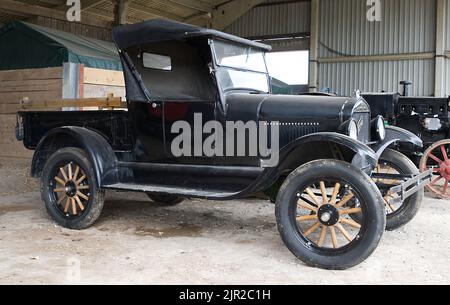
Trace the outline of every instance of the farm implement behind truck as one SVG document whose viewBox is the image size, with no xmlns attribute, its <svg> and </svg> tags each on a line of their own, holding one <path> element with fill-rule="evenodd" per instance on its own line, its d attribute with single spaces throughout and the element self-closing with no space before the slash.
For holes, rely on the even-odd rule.
<svg viewBox="0 0 450 305">
<path fill-rule="evenodd" d="M 400 82 L 404 87 L 402 95 L 398 93 L 364 93 L 363 96 L 371 107 L 373 119 L 380 114 L 386 119 L 386 124 L 399 127 L 409 131 L 419 137 L 423 142 L 423 147 L 410 144 L 398 143 L 395 147 L 395 149 L 408 156 L 422 172 L 432 169 L 433 173 L 432 181 L 427 187 L 432 193 L 442 198 L 450 198 L 450 190 L 449 186 L 450 176 L 450 120 L 449 115 L 450 97 L 445 98 L 431 97 L 418 97 L 408 96 L 408 87 L 413 83 L 406 81 Z"/>
</svg>

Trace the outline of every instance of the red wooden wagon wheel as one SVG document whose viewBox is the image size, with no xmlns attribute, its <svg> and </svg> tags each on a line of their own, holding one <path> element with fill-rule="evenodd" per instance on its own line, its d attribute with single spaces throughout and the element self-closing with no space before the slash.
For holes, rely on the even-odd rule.
<svg viewBox="0 0 450 305">
<path fill-rule="evenodd" d="M 425 151 L 424 155 L 421 160 L 420 165 L 420 169 L 422 172 L 430 168 L 434 168 L 434 176 L 431 183 L 427 187 L 429 190 L 441 198 L 450 198 L 450 190 L 449 186 L 450 176 L 450 140 L 444 140 L 434 144 Z"/>
</svg>

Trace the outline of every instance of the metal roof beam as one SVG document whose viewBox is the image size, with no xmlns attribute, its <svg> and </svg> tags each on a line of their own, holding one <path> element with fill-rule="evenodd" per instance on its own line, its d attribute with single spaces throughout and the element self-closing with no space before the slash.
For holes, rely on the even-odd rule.
<svg viewBox="0 0 450 305">
<path fill-rule="evenodd" d="M 130 5 L 132 0 L 117 0 L 114 5 L 115 5 L 115 9 L 114 14 L 115 12 L 114 23 L 117 25 L 122 25 L 127 24 L 127 18 L 129 10 Z"/>
</svg>

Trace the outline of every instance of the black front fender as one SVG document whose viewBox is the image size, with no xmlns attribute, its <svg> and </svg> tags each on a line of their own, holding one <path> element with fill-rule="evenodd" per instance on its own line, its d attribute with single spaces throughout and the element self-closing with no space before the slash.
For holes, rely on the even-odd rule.
<svg viewBox="0 0 450 305">
<path fill-rule="evenodd" d="M 411 132 L 401 128 L 392 126 L 388 126 L 386 129 L 386 136 L 384 140 L 371 147 L 376 153 L 378 158 L 380 158 L 384 151 L 389 147 L 394 144 L 401 143 L 409 143 L 417 147 L 422 148 L 423 144 L 422 140 Z"/>
<path fill-rule="evenodd" d="M 105 138 L 98 133 L 92 130 L 80 127 L 69 126 L 54 129 L 50 131 L 42 138 L 37 147 L 33 157 L 32 166 L 32 176 L 37 177 L 39 176 L 48 157 L 57 150 L 66 146 L 75 146 L 84 150 L 88 156 L 93 165 L 99 188 L 103 185 L 116 183 L 118 180 L 118 171 L 117 167 L 118 161 L 112 148 Z"/>
<path fill-rule="evenodd" d="M 355 154 L 355 155 L 351 163 L 355 166 L 368 173 L 370 173 L 376 166 L 378 162 L 378 158 L 375 152 L 371 148 L 366 145 L 343 134 L 335 133 L 323 132 L 325 133 L 318 133 L 309 135 L 298 139 L 292 142 L 282 149 L 280 153 L 280 160 L 283 160 L 285 158 L 296 148 L 302 145 L 307 145 L 314 142 L 334 143 L 348 148 L 352 150 Z"/>
</svg>

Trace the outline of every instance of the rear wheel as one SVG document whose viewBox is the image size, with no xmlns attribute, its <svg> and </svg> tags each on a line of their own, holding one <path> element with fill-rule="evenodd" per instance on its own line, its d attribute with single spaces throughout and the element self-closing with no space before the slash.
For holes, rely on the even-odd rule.
<svg viewBox="0 0 450 305">
<path fill-rule="evenodd" d="M 333 160 L 317 160 L 301 166 L 290 174 L 281 187 L 276 201 L 276 215 L 279 232 L 284 242 L 291 252 L 308 265 L 328 269 L 342 270 L 352 267 L 364 261 L 376 248 L 385 229 L 385 209 L 383 200 L 375 184 L 366 174 L 349 164 L 341 161 Z M 349 216 L 353 214 L 360 214 L 361 223 L 357 223 Z M 356 201 L 359 207 L 353 206 Z"/>
<path fill-rule="evenodd" d="M 423 199 L 424 191 L 423 189 L 420 190 L 402 202 L 402 201 L 396 203 L 395 198 L 396 197 L 390 194 L 388 189 L 402 183 L 402 180 L 394 179 L 374 179 L 377 184 L 383 185 L 384 188 L 380 188 L 386 205 L 387 220 L 386 229 L 390 231 L 395 230 L 409 223 L 417 214 L 420 208 Z M 414 175 L 419 174 L 419 171 L 414 163 L 404 155 L 397 151 L 389 149 L 387 149 L 380 158 L 379 163 L 375 171 L 377 173 L 391 174 Z"/>
<path fill-rule="evenodd" d="M 162 204 L 168 206 L 172 206 L 177 205 L 185 200 L 184 199 L 184 198 L 179 197 L 170 195 L 166 195 L 151 193 L 146 193 L 149 198 L 153 201 L 157 203 Z"/>
<path fill-rule="evenodd" d="M 90 161 L 82 149 L 74 148 L 65 148 L 57 151 L 47 160 L 42 173 L 41 182 L 41 197 L 45 204 L 48 213 L 56 223 L 66 228 L 73 229 L 84 229 L 90 227 L 99 217 L 103 208 L 104 202 L 104 190 L 98 188 L 96 178 Z"/>
</svg>

